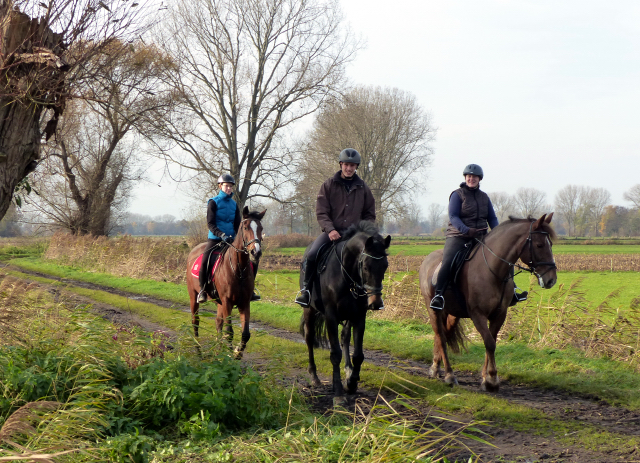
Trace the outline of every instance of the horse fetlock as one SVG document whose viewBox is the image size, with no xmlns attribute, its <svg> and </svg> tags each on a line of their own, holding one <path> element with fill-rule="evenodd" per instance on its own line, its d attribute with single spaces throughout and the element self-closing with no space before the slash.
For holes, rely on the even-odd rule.
<svg viewBox="0 0 640 463">
<path fill-rule="evenodd" d="M 345 366 L 344 370 L 345 374 L 345 378 L 348 380 L 351 376 L 353 372 L 353 370 L 351 367 Z"/>
<path fill-rule="evenodd" d="M 434 365 L 430 367 L 428 371 L 428 376 L 431 378 L 438 378 L 441 374 L 442 373 L 441 369 L 437 366 Z"/>
<path fill-rule="evenodd" d="M 496 374 L 496 376 L 490 376 L 483 378 L 483 380 L 480 386 L 482 391 L 489 392 L 498 392 L 499 390 L 499 379 Z"/>
</svg>

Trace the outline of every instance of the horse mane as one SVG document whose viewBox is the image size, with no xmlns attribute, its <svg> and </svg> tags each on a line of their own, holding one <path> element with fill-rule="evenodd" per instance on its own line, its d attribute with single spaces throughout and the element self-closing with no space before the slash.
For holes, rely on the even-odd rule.
<svg viewBox="0 0 640 463">
<path fill-rule="evenodd" d="M 529 224 L 538 220 L 539 219 L 529 216 L 526 218 L 515 217 L 510 215 L 507 220 L 502 222 L 498 226 L 491 230 L 491 233 L 497 232 L 499 233 L 503 230 L 511 228 L 512 226 L 524 223 L 528 223 Z M 541 230 L 549 234 L 549 238 L 553 241 L 558 237 L 554 229 L 547 223 L 543 221 L 541 226 Z"/>
<path fill-rule="evenodd" d="M 369 236 L 373 236 L 379 233 L 379 229 L 374 223 L 369 221 L 362 220 L 357 223 L 352 225 L 346 230 L 342 236 L 341 241 L 347 241 L 358 233 L 360 232 L 364 233 Z"/>
</svg>

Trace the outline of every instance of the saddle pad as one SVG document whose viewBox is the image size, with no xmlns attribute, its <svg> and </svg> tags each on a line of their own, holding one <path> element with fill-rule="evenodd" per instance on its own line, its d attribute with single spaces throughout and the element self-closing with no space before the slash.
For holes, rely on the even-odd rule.
<svg viewBox="0 0 640 463">
<path fill-rule="evenodd" d="M 202 262 L 203 253 L 197 257 L 191 269 L 192 276 L 199 278 L 199 272 Z M 217 256 L 214 263 L 211 273 L 211 278 L 213 282 L 213 277 L 218 266 L 221 260 L 221 253 L 212 253 Z"/>
</svg>

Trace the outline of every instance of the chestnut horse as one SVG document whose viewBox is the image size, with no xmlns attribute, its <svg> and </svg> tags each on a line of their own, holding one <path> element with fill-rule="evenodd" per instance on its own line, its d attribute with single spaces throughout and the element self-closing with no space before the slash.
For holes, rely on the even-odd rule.
<svg viewBox="0 0 640 463">
<path fill-rule="evenodd" d="M 235 349 L 234 353 L 237 358 L 241 358 L 250 336 L 249 326 L 250 320 L 250 301 L 254 288 L 254 272 L 252 263 L 258 264 L 261 254 L 262 228 L 261 221 L 266 211 L 261 212 L 251 211 L 245 206 L 242 213 L 242 219 L 238 231 L 232 244 L 222 244 L 225 248 L 215 273 L 215 284 L 218 294 L 216 301 L 217 305 L 216 328 L 220 335 L 224 325 L 229 343 L 233 341 L 233 329 L 228 318 L 234 306 L 238 307 L 242 329 L 241 342 Z M 190 306 L 195 337 L 199 335 L 199 305 L 197 298 L 200 288 L 198 277 L 192 274 L 192 268 L 195 261 L 204 251 L 207 243 L 202 243 L 191 250 L 188 257 L 186 278 L 190 301 Z M 214 299 L 210 293 L 209 298 Z"/>
<path fill-rule="evenodd" d="M 429 308 L 429 315 L 434 334 L 433 362 L 429 373 L 432 378 L 437 378 L 440 373 L 440 362 L 444 364 L 444 382 L 450 385 L 457 384 L 447 353 L 447 344 L 453 352 L 458 352 L 465 339 L 459 322 L 459 318 L 470 318 L 483 339 L 486 352 L 482 375 L 481 389 L 485 391 L 499 391 L 499 380 L 494 356 L 498 334 L 506 318 L 508 308 L 514 292 L 514 285 L 510 268 L 515 267 L 536 275 L 540 286 L 545 289 L 553 288 L 557 280 L 556 268 L 552 251 L 552 240 L 556 235 L 550 225 L 553 213 L 536 219 L 531 218 L 523 219 L 512 218 L 502 223 L 485 236 L 483 240 L 478 240 L 478 246 L 461 268 L 457 281 L 458 295 L 451 287 L 444 292 L 445 304 L 443 311 Z M 442 249 L 428 255 L 421 264 L 419 278 L 421 292 L 428 308 L 435 292 L 434 273 L 442 258 Z M 528 267 L 522 267 L 516 263 L 520 259 Z"/>
<path fill-rule="evenodd" d="M 311 291 L 310 306 L 305 308 L 301 319 L 300 330 L 307 343 L 309 359 L 309 371 L 314 386 L 321 386 L 314 359 L 314 346 L 327 344 L 327 331 L 330 348 L 330 359 L 333 366 L 333 389 L 336 402 L 344 401 L 344 390 L 340 375 L 341 358 L 344 352 L 346 381 L 348 393 L 356 393 L 361 366 L 364 360 L 363 343 L 367 309 L 377 310 L 383 308 L 382 293 L 382 283 L 388 264 L 386 251 L 389 246 L 391 237 L 382 238 L 373 222 L 362 221 L 347 230 L 343 235 L 341 241 L 331 247 L 325 263 L 318 261 L 318 271 Z M 354 340 L 353 365 L 352 365 L 349 347 L 352 329 Z M 345 322 L 340 339 L 338 333 L 338 324 Z M 301 288 L 304 272 L 301 268 L 300 284 Z"/>
</svg>

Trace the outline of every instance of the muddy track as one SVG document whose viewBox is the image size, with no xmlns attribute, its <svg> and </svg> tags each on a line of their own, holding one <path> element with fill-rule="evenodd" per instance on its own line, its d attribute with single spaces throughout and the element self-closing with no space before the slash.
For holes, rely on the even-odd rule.
<svg viewBox="0 0 640 463">
<path fill-rule="evenodd" d="M 577 396 L 560 391 L 537 388 L 502 380 L 498 397 L 511 402 L 539 410 L 548 416 L 563 420 L 573 420 L 624 436 L 635 437 L 640 436 L 640 413 L 611 405 L 597 397 Z M 482 429 L 493 437 L 489 439 L 497 448 L 474 444 L 470 447 L 482 454 L 482 461 L 519 462 L 640 462 L 640 449 L 630 454 L 591 452 L 579 447 L 565 447 L 552 439 L 489 426 Z M 333 408 L 333 399 L 330 382 L 323 378 L 323 386 L 319 388 L 310 388 L 308 375 L 305 370 L 293 369 L 290 378 L 282 380 L 288 385 L 295 384 L 310 400 L 314 409 L 320 413 L 325 413 Z M 24 273 L 59 281 L 73 286 L 102 291 L 168 308 L 189 312 L 189 307 L 167 301 L 115 289 L 110 287 L 61 278 L 0 264 L 0 268 L 14 269 Z M 97 313 L 115 323 L 141 326 L 146 331 L 167 330 L 163 327 L 109 305 L 74 296 L 78 302 L 91 303 Z M 398 358 L 383 352 L 374 350 L 365 350 L 365 363 L 402 370 L 426 377 L 430 364 Z M 376 401 L 379 392 L 361 388 L 358 393 L 347 397 L 347 409 L 354 410 L 356 406 L 365 409 Z M 252 321 L 251 328 L 278 337 L 297 342 L 303 343 L 301 335 Z M 455 371 L 460 387 L 478 393 L 481 379 L 479 372 Z M 258 367 L 269 360 L 249 352 L 245 359 Z M 430 410 L 425 412 L 432 421 L 444 416 Z M 392 394 L 381 393 L 388 400 L 393 400 Z M 471 417 L 454 417 L 468 422 Z M 50 287 L 51 293 L 59 293 L 59 289 Z M 201 310 L 215 314 L 215 310 L 203 308 Z M 442 421 L 441 425 L 447 427 L 447 421 Z"/>
</svg>

